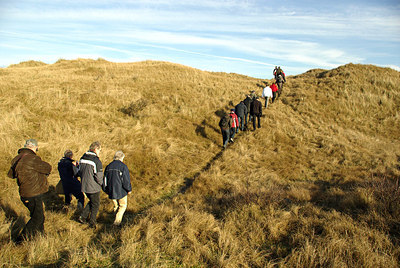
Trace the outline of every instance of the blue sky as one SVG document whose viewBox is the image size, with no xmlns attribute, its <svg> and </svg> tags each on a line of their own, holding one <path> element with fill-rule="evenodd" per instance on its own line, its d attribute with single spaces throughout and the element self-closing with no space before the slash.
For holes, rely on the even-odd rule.
<svg viewBox="0 0 400 268">
<path fill-rule="evenodd" d="M 234 72 L 260 78 L 272 78 L 272 71 L 275 65 L 282 66 L 287 75 L 299 74 L 314 68 L 331 69 L 350 62 L 390 67 L 400 71 L 400 0 L 334 0 L 263 1 L 257 0 L 189 0 L 185 1 L 157 0 L 144 0 L 140 1 L 126 0 L 111 1 L 95 0 L 0 0 L 0 67 L 4 67 L 27 60 L 37 60 L 54 64 L 58 59 L 101 58 L 115 62 L 133 62 L 145 60 L 159 60 L 177 63 L 208 71 Z"/>
</svg>

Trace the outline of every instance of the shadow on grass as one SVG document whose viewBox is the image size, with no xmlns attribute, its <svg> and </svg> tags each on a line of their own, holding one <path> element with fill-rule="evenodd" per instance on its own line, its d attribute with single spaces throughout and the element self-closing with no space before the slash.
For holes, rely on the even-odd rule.
<svg viewBox="0 0 400 268">
<path fill-rule="evenodd" d="M 5 215 L 8 221 L 12 222 L 9 226 L 9 230 L 11 235 L 11 241 L 15 241 L 24 227 L 25 225 L 24 217 L 18 215 L 18 213 L 7 203 L 3 203 L 3 201 L 0 201 L 0 205 L 1 209 L 5 212 Z M 8 241 L 3 241 L 6 242 L 10 242 Z"/>
</svg>

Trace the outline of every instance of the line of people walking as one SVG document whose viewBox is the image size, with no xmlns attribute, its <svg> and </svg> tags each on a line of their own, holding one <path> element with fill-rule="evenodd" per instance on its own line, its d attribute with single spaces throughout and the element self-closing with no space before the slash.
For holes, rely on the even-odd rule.
<svg viewBox="0 0 400 268">
<path fill-rule="evenodd" d="M 83 154 L 79 161 L 73 160 L 73 152 L 70 150 L 66 150 L 63 157 L 58 163 L 58 170 L 65 197 L 65 207 L 70 207 L 73 194 L 77 200 L 77 211 L 79 215 L 77 221 L 83 224 L 87 223 L 90 228 L 96 229 L 96 220 L 100 205 L 100 194 L 103 190 L 112 201 L 114 205 L 115 220 L 113 224 L 119 227 L 127 207 L 127 196 L 131 193 L 132 189 L 128 167 L 123 162 L 125 155 L 122 151 L 117 151 L 114 156 L 113 161 L 107 165 L 104 171 L 102 163 L 99 158 L 101 150 L 101 143 L 97 141 L 91 144 L 88 151 Z M 42 160 L 37 154 L 39 148 L 38 143 L 35 139 L 28 139 L 25 143 L 24 147 L 18 150 L 18 154 L 11 162 L 11 166 L 8 173 L 8 177 L 16 179 L 19 187 L 19 192 L 21 201 L 28 209 L 30 214 L 30 218 L 21 232 L 14 240 L 18 244 L 34 237 L 39 234 L 44 234 L 44 224 L 45 218 L 44 213 L 43 196 L 49 189 L 48 177 L 52 170 L 52 166 L 48 163 Z M 89 200 L 84 207 L 85 197 Z"/>
<path fill-rule="evenodd" d="M 248 122 L 252 122 L 253 127 L 253 131 L 261 127 L 262 105 L 254 90 L 245 96 L 247 97 L 229 111 L 222 116 L 219 122 L 219 126 L 221 130 L 223 144 L 222 146 L 224 150 L 229 143 L 234 143 L 234 137 L 239 131 L 244 131 L 249 130 L 248 126 Z M 283 85 L 286 81 L 285 74 L 281 68 L 276 66 L 273 72 L 274 78 L 270 86 L 267 81 L 262 93 L 262 97 L 265 101 L 264 108 L 268 108 L 269 100 L 273 103 L 277 100 L 282 93 Z"/>
</svg>

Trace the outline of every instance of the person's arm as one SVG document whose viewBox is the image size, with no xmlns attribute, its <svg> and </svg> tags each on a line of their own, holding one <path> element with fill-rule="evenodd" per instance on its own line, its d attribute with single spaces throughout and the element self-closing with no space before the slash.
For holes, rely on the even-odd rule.
<svg viewBox="0 0 400 268">
<path fill-rule="evenodd" d="M 37 157 L 34 158 L 33 163 L 34 161 L 33 166 L 35 170 L 36 171 L 40 173 L 45 174 L 47 175 L 51 173 L 52 167 L 49 163 L 46 162 L 41 160 L 41 158 L 37 156 Z"/>
<path fill-rule="evenodd" d="M 131 182 L 130 179 L 130 175 L 128 167 L 125 164 L 123 171 L 122 186 L 130 195 L 130 193 L 132 190 Z"/>
</svg>

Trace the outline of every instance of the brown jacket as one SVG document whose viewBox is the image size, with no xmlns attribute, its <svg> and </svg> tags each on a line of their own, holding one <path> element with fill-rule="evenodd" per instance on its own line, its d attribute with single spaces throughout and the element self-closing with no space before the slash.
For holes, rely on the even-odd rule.
<svg viewBox="0 0 400 268">
<path fill-rule="evenodd" d="M 52 168 L 50 164 L 46 162 L 42 161 L 40 157 L 36 155 L 36 153 L 31 150 L 27 148 L 22 148 L 18 150 L 18 154 L 11 162 L 11 167 L 8 173 L 8 177 L 12 178 L 16 178 L 19 186 L 19 192 L 21 197 L 33 197 L 44 193 L 48 191 L 49 184 L 48 183 L 47 177 L 50 173 Z"/>
</svg>

